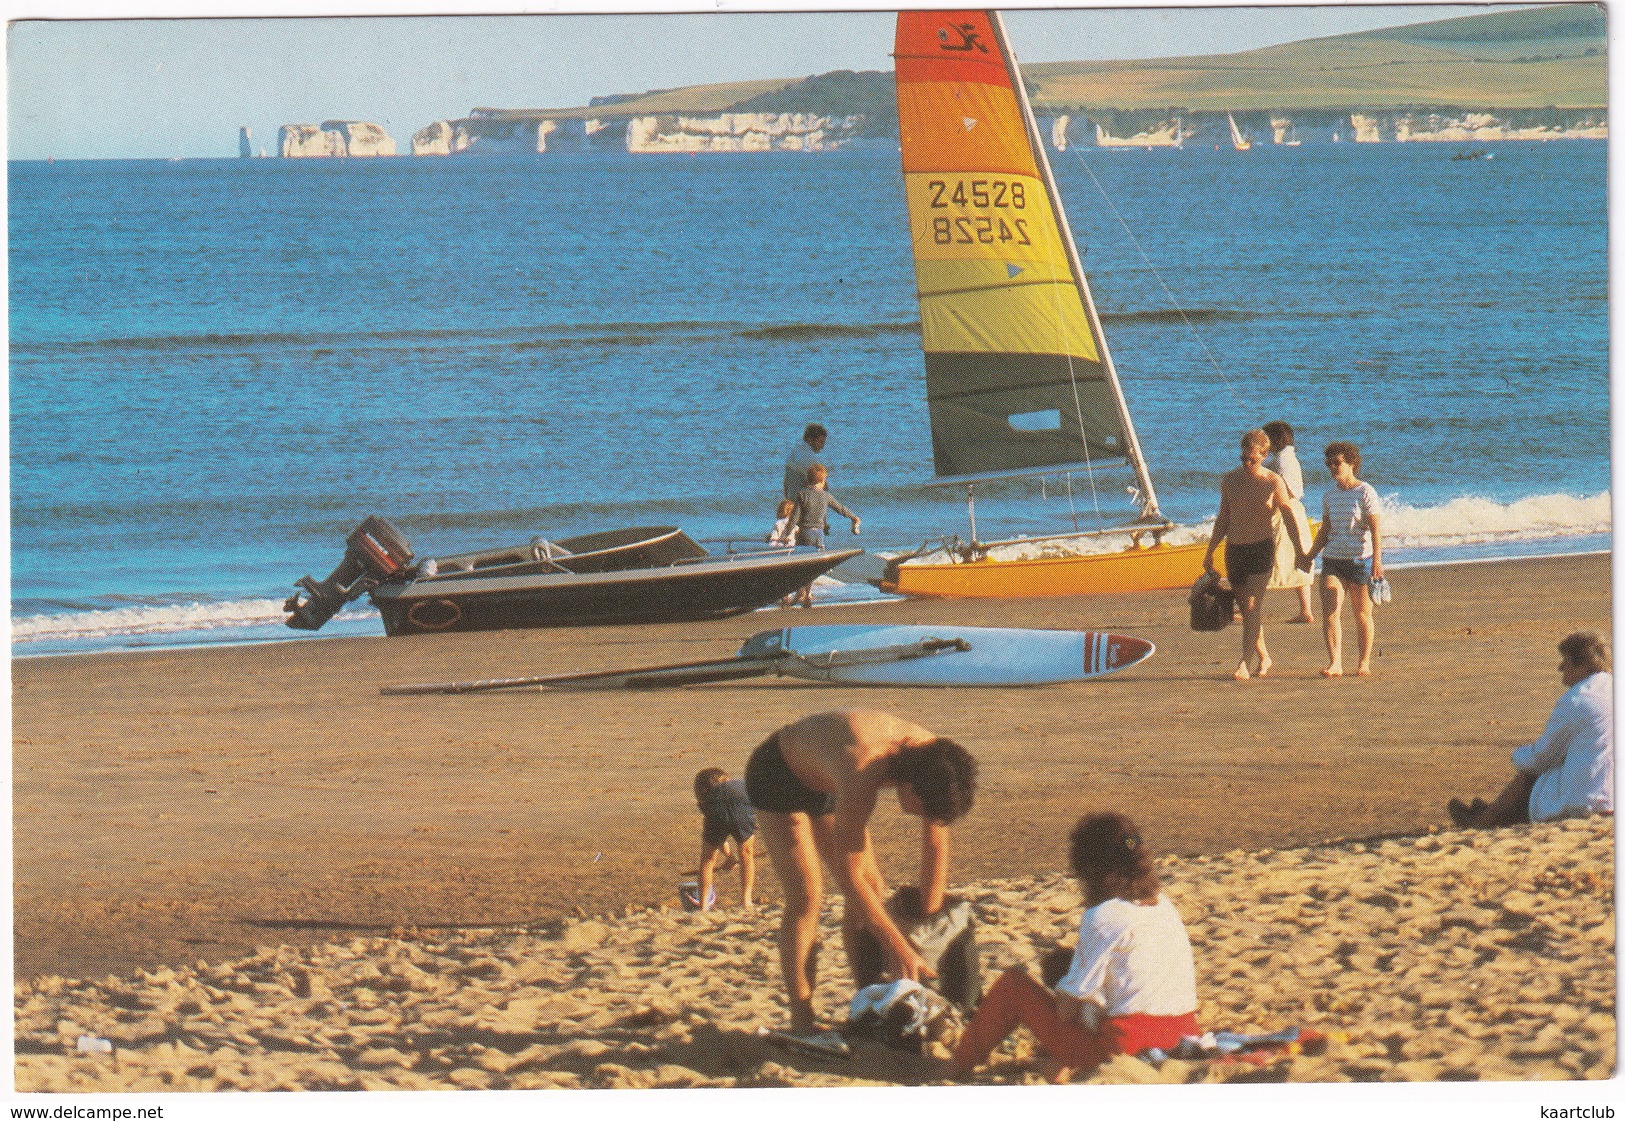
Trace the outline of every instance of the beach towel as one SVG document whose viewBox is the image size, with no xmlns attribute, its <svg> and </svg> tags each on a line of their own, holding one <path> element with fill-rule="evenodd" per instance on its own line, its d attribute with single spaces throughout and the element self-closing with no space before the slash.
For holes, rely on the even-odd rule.
<svg viewBox="0 0 1625 1121">
<path fill-rule="evenodd" d="M 1156 1065 L 1170 1059 L 1191 1061 L 1243 1062 L 1259 1066 L 1298 1055 L 1321 1055 L 1331 1043 L 1346 1042 L 1347 1034 L 1339 1032 L 1328 1033 L 1309 1028 L 1289 1027 L 1272 1033 L 1250 1034 L 1227 1032 L 1206 1032 L 1199 1036 L 1184 1036 L 1173 1049 L 1148 1048 L 1137 1057 Z"/>
<path fill-rule="evenodd" d="M 869 1039 L 895 1049 L 920 1052 L 961 1022 L 958 1011 L 940 994 L 915 981 L 900 979 L 893 981 L 873 984 L 860 989 L 850 1005 L 845 1035 Z"/>
<path fill-rule="evenodd" d="M 1231 623 L 1234 612 L 1234 594 L 1215 572 L 1205 572 L 1192 587 L 1188 597 L 1190 608 L 1190 625 L 1193 630 L 1209 632 L 1222 630 Z"/>
</svg>

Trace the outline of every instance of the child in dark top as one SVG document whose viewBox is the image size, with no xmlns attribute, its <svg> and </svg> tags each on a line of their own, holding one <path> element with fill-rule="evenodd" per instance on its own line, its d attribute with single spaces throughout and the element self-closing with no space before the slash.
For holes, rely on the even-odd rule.
<svg viewBox="0 0 1625 1121">
<path fill-rule="evenodd" d="M 859 534 L 861 519 L 842 504 L 827 488 L 828 470 L 821 464 L 814 463 L 808 470 L 807 483 L 797 494 L 790 520 L 796 534 L 795 544 L 823 548 L 828 530 L 828 511 L 832 509 L 837 513 L 851 519 L 853 534 Z M 800 606 L 812 608 L 812 585 L 809 584 L 798 592 L 796 599 Z"/>
<path fill-rule="evenodd" d="M 709 910 L 712 904 L 715 873 L 731 867 L 736 859 L 741 871 L 743 907 L 752 907 L 756 863 L 754 837 L 756 829 L 755 812 L 746 795 L 743 781 L 729 779 L 724 769 L 712 767 L 699 772 L 694 781 L 694 792 L 698 807 L 703 817 L 701 854 L 697 895 L 700 910 Z M 727 848 L 731 839 L 737 846 L 737 858 L 730 855 Z"/>
</svg>

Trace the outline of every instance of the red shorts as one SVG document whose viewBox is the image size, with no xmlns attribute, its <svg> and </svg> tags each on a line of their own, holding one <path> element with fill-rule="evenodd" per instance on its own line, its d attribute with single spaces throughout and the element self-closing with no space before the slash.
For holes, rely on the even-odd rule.
<svg viewBox="0 0 1625 1121">
<path fill-rule="evenodd" d="M 1034 1033 L 1043 1049 L 1062 1066 L 1091 1070 L 1116 1054 L 1133 1054 L 1150 1047 L 1172 1049 L 1184 1035 L 1199 1035 L 1194 1012 L 1170 1016 L 1134 1013 L 1110 1018 L 1093 1032 L 1078 1022 L 1061 1020 L 1053 994 L 1020 968 L 1004 972 L 984 997 L 954 1051 L 953 1062 L 966 1071 L 982 1063 L 1018 1025 L 1024 1024 Z"/>
</svg>

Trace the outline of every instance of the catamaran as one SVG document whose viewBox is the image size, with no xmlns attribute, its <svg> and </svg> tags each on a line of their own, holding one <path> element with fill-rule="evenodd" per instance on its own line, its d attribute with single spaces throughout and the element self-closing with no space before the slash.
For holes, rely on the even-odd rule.
<svg viewBox="0 0 1625 1121">
<path fill-rule="evenodd" d="M 1038 596 L 1188 587 L 1201 573 L 1206 540 L 1163 517 L 1020 76 L 996 12 L 902 12 L 898 18 L 895 55 L 903 173 L 914 255 L 936 482 L 967 488 L 971 541 L 943 540 L 890 560 L 880 587 L 901 594 L 962 597 Z M 975 485 L 993 479 L 1120 472 L 1130 469 L 1139 516 L 1109 529 L 988 543 L 975 540 Z"/>
</svg>

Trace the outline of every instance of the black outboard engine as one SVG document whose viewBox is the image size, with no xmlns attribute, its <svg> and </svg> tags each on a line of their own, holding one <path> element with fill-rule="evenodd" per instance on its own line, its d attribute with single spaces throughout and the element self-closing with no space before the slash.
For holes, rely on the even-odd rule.
<svg viewBox="0 0 1625 1121">
<path fill-rule="evenodd" d="M 295 582 L 304 592 L 297 592 L 285 602 L 283 609 L 291 613 L 285 624 L 291 628 L 314 631 L 321 627 L 346 604 L 386 582 L 401 575 L 413 559 L 413 553 L 402 535 L 383 518 L 369 516 L 346 539 L 347 549 L 343 560 L 328 578 L 318 582 L 308 575 Z"/>
</svg>

